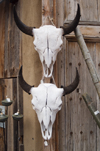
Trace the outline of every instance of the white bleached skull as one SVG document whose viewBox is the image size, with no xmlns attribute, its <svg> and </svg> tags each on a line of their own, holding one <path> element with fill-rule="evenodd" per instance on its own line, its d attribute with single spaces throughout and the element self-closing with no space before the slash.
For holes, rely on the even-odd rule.
<svg viewBox="0 0 100 151">
<path fill-rule="evenodd" d="M 77 13 L 74 19 L 71 23 L 66 26 L 61 26 L 60 28 L 56 28 L 56 27 L 51 25 L 47 25 L 41 26 L 41 27 L 37 29 L 33 27 L 29 27 L 25 25 L 25 24 L 21 22 L 16 12 L 15 7 L 14 8 L 14 19 L 16 23 L 16 24 L 20 30 L 26 34 L 31 35 L 29 36 L 34 36 L 34 44 L 35 48 L 39 54 L 41 62 L 42 62 L 44 74 L 43 76 L 47 77 L 51 77 L 52 76 L 53 66 L 55 62 L 56 58 L 56 57 L 58 53 L 61 50 L 62 42 L 63 44 L 62 37 L 63 36 L 72 32 L 73 31 L 74 31 L 78 24 L 80 19 L 80 7 L 78 3 L 78 6 Z"/>
<path fill-rule="evenodd" d="M 32 97 L 33 97 L 31 102 L 32 102 L 33 109 L 36 111 L 38 118 L 41 128 L 42 135 L 45 140 L 49 140 L 51 138 L 52 134 L 52 127 L 56 117 L 56 115 L 59 110 L 61 110 L 62 102 L 61 98 L 63 94 L 63 88 L 57 88 L 54 84 L 46 83 L 45 84 L 41 84 L 37 87 L 31 88 L 31 89 L 30 93 L 31 91 Z"/>
<path fill-rule="evenodd" d="M 79 76 L 77 68 L 76 71 L 76 76 L 74 81 L 73 82 L 73 83 L 66 87 L 65 85 L 65 87 L 57 88 L 55 84 L 47 83 L 43 83 L 41 84 L 37 87 L 31 86 L 25 82 L 25 81 L 22 74 L 22 68 L 21 66 L 19 73 L 19 83 L 23 90 L 28 93 L 32 95 L 32 104 L 33 108 L 36 112 L 41 126 L 42 135 L 45 140 L 49 140 L 51 138 L 52 132 L 52 127 L 56 117 L 57 112 L 61 109 L 62 102 L 61 97 L 65 95 L 70 93 L 75 90 L 79 83 Z"/>
<path fill-rule="evenodd" d="M 55 26 L 49 25 L 44 25 L 46 26 L 41 26 L 41 27 L 37 29 L 33 29 L 34 36 L 34 40 L 33 44 L 34 42 L 35 49 L 39 54 L 40 59 L 43 66 L 44 76 L 46 77 L 50 77 L 52 76 L 53 66 L 56 60 L 56 57 L 58 53 L 61 49 L 62 43 L 63 43 L 62 39 L 63 29 L 61 28 L 56 28 Z"/>
</svg>

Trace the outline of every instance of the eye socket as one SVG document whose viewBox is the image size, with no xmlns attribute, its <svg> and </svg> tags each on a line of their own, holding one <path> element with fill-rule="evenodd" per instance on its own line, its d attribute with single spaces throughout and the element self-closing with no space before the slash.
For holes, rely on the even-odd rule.
<svg viewBox="0 0 100 151">
<path fill-rule="evenodd" d="M 36 45 L 34 45 L 35 50 L 37 50 Z"/>
<path fill-rule="evenodd" d="M 35 111 L 35 107 L 33 103 L 32 102 L 32 106 Z"/>
<path fill-rule="evenodd" d="M 59 106 L 59 109 L 61 109 L 62 105 L 61 103 Z"/>
<path fill-rule="evenodd" d="M 60 45 L 60 51 L 62 49 L 62 45 Z"/>
<path fill-rule="evenodd" d="M 33 46 L 36 47 L 36 45 Z"/>
<path fill-rule="evenodd" d="M 36 49 L 36 43 L 37 42 L 33 41 L 34 46 Z"/>
</svg>

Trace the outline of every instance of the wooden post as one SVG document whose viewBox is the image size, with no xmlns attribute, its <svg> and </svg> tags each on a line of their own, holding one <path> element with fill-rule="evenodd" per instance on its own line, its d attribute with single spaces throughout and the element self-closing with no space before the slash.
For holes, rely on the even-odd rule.
<svg viewBox="0 0 100 151">
<path fill-rule="evenodd" d="M 75 33 L 77 40 L 78 44 L 79 44 L 81 51 L 86 63 L 89 70 L 90 74 L 92 78 L 92 80 L 93 82 L 99 97 L 100 100 L 100 79 L 97 73 L 95 66 L 93 62 L 89 51 L 87 47 L 83 37 L 78 27 L 75 29 Z"/>
<path fill-rule="evenodd" d="M 51 0 L 42 0 L 42 25 L 50 25 L 52 21 L 53 17 L 53 12 L 52 14 L 53 10 L 53 1 Z"/>
<path fill-rule="evenodd" d="M 82 96 L 88 108 L 91 113 L 99 128 L 100 128 L 100 113 L 96 108 L 92 100 L 89 96 L 88 94 L 85 94 Z"/>
<path fill-rule="evenodd" d="M 56 0 L 42 0 L 42 25 L 56 25 Z M 57 136 L 56 132 L 57 134 L 56 130 L 54 130 L 53 131 L 52 137 L 50 141 L 48 141 L 48 146 L 44 146 L 44 151 L 54 151 L 55 149 L 55 145 L 53 145 L 55 141 L 56 138 L 56 140 L 57 141 Z M 45 82 L 51 83 L 50 82 L 50 78 L 45 78 Z M 57 122 L 55 125 L 55 129 L 56 129 Z M 56 78 L 55 81 L 57 81 Z M 58 143 L 56 142 L 56 144 Z M 56 137 L 55 136 L 56 134 Z"/>
<path fill-rule="evenodd" d="M 52 0 L 42 0 L 42 25 L 50 25 L 51 24 L 50 21 L 50 2 L 51 4 Z M 44 151 L 50 151 L 50 141 L 48 141 L 48 146 L 45 146 L 44 144 Z M 50 82 L 50 78 L 46 79 L 45 78 L 45 82 L 49 82 L 48 83 Z"/>
</svg>

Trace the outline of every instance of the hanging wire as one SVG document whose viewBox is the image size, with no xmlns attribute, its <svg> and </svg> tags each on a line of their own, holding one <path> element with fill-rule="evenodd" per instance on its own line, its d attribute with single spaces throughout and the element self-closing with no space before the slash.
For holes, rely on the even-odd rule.
<svg viewBox="0 0 100 151">
<path fill-rule="evenodd" d="M 53 18 L 49 17 L 51 16 L 46 16 L 45 19 L 45 23 L 47 18 L 48 18 L 52 25 L 55 26 L 55 24 L 53 22 Z M 44 25 L 43 22 L 42 25 Z"/>
<path fill-rule="evenodd" d="M 55 26 L 55 24 L 53 22 L 53 17 L 52 19 L 49 15 L 48 17 L 52 25 Z"/>
</svg>

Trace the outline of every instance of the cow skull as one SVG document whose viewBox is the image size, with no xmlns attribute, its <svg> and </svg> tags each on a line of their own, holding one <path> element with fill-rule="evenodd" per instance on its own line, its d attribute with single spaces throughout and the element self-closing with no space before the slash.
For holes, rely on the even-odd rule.
<svg viewBox="0 0 100 151">
<path fill-rule="evenodd" d="M 31 88 L 31 93 L 33 98 L 32 99 L 32 105 L 34 110 L 36 111 L 38 119 L 40 123 L 42 135 L 45 140 L 49 140 L 51 138 L 52 134 L 52 127 L 56 117 L 57 112 L 61 109 L 62 103 L 62 102 L 61 98 L 63 94 L 63 89 L 61 88 L 57 88 L 56 85 L 48 83 L 43 83 L 41 84 L 37 87 Z"/>
<path fill-rule="evenodd" d="M 19 18 L 16 12 L 15 7 L 14 8 L 14 17 L 16 24 L 20 30 L 26 34 L 31 35 L 29 36 L 34 36 L 34 43 L 33 41 L 36 50 L 39 54 L 40 59 L 43 66 L 44 76 L 46 77 L 50 77 L 52 76 L 53 66 L 55 62 L 56 58 L 56 57 L 58 53 L 61 49 L 62 43 L 63 43 L 62 38 L 62 34 L 63 36 L 67 34 L 68 34 L 74 30 L 78 24 L 80 19 L 80 8 L 78 3 L 78 7 L 77 12 L 75 19 L 66 27 L 62 26 L 60 28 L 56 28 L 56 27 L 51 25 L 47 25 L 41 26 L 41 27 L 37 29 L 33 27 L 29 27 L 22 23 Z"/>
<path fill-rule="evenodd" d="M 31 86 L 25 82 L 25 81 L 22 75 L 22 68 L 21 66 L 19 73 L 19 83 L 23 90 L 30 94 L 32 94 L 32 105 L 34 110 L 36 111 L 38 119 L 40 123 L 42 135 L 44 139 L 45 140 L 49 140 L 51 138 L 52 134 L 52 127 L 56 117 L 57 112 L 61 109 L 62 104 L 62 100 L 61 99 L 62 95 L 65 95 L 70 93 L 75 90 L 79 83 L 79 76 L 77 68 L 76 71 L 76 77 L 72 84 L 66 87 L 57 88 L 55 84 L 47 83 L 43 83 L 41 84 L 37 87 Z"/>
<path fill-rule="evenodd" d="M 62 42 L 63 44 L 62 38 L 63 30 L 60 28 L 56 28 L 55 26 L 49 25 L 44 25 L 46 26 L 42 26 L 38 29 L 33 29 L 34 37 L 34 43 L 35 49 L 39 54 L 41 62 L 42 62 L 44 74 L 45 77 L 50 77 L 52 76 L 53 66 L 56 60 L 57 53 L 61 50 Z"/>
</svg>

